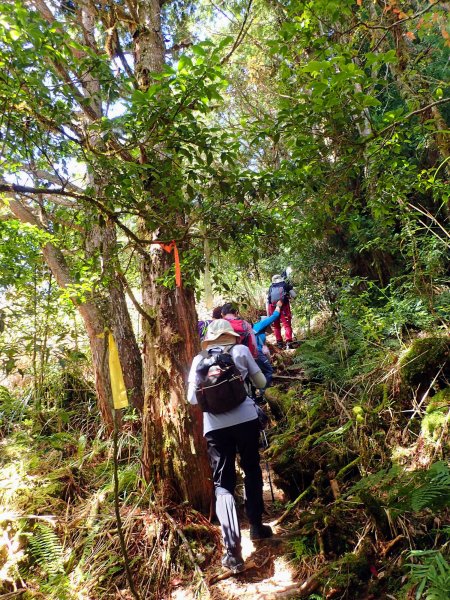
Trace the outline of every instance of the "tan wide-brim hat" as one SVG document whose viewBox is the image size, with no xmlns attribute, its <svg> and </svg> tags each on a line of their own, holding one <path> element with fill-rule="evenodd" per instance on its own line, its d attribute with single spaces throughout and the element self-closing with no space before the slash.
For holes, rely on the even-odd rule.
<svg viewBox="0 0 450 600">
<path fill-rule="evenodd" d="M 201 346 L 204 351 L 213 341 L 219 341 L 219 337 L 221 343 L 236 343 L 236 338 L 240 338 L 239 333 L 235 332 L 228 320 L 224 319 L 218 319 L 211 322 L 208 327 L 204 338 L 202 341 Z"/>
</svg>

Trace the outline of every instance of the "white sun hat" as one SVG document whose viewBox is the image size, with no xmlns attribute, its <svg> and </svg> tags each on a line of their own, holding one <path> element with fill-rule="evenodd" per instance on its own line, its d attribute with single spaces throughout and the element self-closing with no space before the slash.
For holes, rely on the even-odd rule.
<svg viewBox="0 0 450 600">
<path fill-rule="evenodd" d="M 222 336 L 224 336 L 224 341 L 226 341 L 225 337 L 232 336 L 235 338 L 240 338 L 240 333 L 235 332 L 231 324 L 228 320 L 224 319 L 218 319 L 212 321 L 209 325 L 206 332 L 205 336 L 201 343 L 202 349 L 206 349 L 207 346 L 213 341 L 215 341 Z M 229 344 L 233 342 L 230 338 Z"/>
</svg>

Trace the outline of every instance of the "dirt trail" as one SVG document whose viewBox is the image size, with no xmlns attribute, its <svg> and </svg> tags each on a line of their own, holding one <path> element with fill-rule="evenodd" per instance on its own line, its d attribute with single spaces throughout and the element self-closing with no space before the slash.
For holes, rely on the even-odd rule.
<svg viewBox="0 0 450 600">
<path fill-rule="evenodd" d="M 299 598 L 301 582 L 295 581 L 294 572 L 286 555 L 289 537 L 284 537 L 285 531 L 282 527 L 274 527 L 274 538 L 258 542 L 252 542 L 249 537 L 249 528 L 244 516 L 240 514 L 243 556 L 248 567 L 245 572 L 238 575 L 230 575 L 217 562 L 204 573 L 204 578 L 208 585 L 210 600 L 233 600 L 237 599 L 274 600 L 280 598 Z M 264 484 L 264 498 L 266 510 L 263 521 L 267 524 L 273 524 L 283 511 L 279 502 L 284 500 L 282 491 L 273 485 L 273 472 L 271 472 L 272 485 L 275 499 L 273 503 L 265 462 L 262 461 Z M 171 593 L 167 600 L 193 600 L 200 597 L 195 594 L 191 587 L 180 586 Z M 203 593 L 200 598 L 208 598 L 208 593 Z"/>
</svg>

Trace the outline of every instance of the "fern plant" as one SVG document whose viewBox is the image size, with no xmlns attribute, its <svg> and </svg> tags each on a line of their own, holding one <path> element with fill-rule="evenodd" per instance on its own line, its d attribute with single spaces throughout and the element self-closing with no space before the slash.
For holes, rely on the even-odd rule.
<svg viewBox="0 0 450 600">
<path fill-rule="evenodd" d="M 316 555 L 317 551 L 316 543 L 307 536 L 301 536 L 293 539 L 290 543 L 291 548 L 293 553 L 296 560 L 301 560 L 306 557 Z"/>
<path fill-rule="evenodd" d="M 20 399 L 15 397 L 6 387 L 0 385 L 0 432 L 6 434 L 10 433 L 14 428 L 14 424 L 22 421 L 27 409 L 27 399 L 25 398 Z"/>
<path fill-rule="evenodd" d="M 46 573 L 49 578 L 53 578 L 64 573 L 63 556 L 63 548 L 55 532 L 49 526 L 39 523 L 35 526 L 33 534 L 29 538 L 29 542 L 30 554 L 42 570 Z"/>
<path fill-rule="evenodd" d="M 74 600 L 72 599 L 78 596 L 75 596 L 71 587 L 70 581 L 68 576 L 64 574 L 58 574 L 45 583 L 41 583 L 40 588 L 41 593 L 49 600 Z"/>
<path fill-rule="evenodd" d="M 443 462 L 437 462 L 431 466 L 428 472 L 429 477 L 423 484 L 412 492 L 411 499 L 411 508 L 416 513 L 426 507 L 433 508 L 438 508 L 449 503 L 450 499 L 450 472 L 447 464 Z"/>
<path fill-rule="evenodd" d="M 358 495 L 362 490 L 367 490 L 378 499 L 381 505 L 390 510 L 391 515 L 398 515 L 410 512 L 418 512 L 426 508 L 437 511 L 449 505 L 450 499 L 450 473 L 449 466 L 443 461 L 433 463 L 430 469 L 411 472 L 406 471 L 397 465 L 388 470 L 381 470 L 362 479 L 351 488 L 346 496 Z"/>
<path fill-rule="evenodd" d="M 426 600 L 448 600 L 450 597 L 450 565 L 439 550 L 417 550 L 410 551 L 408 557 L 411 559 L 417 559 L 418 562 L 406 563 L 410 570 L 410 577 L 412 582 L 418 584 L 415 595 L 416 600 L 423 598 Z"/>
</svg>

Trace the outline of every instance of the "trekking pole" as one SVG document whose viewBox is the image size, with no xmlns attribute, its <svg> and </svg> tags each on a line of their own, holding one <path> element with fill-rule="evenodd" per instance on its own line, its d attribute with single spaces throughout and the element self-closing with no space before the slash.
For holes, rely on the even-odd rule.
<svg viewBox="0 0 450 600">
<path fill-rule="evenodd" d="M 269 485 L 271 493 L 272 501 L 273 502 L 275 502 L 274 492 L 273 489 L 270 472 L 269 464 L 267 460 L 265 460 L 265 464 L 268 477 Z M 264 445 L 264 449 L 268 449 L 268 442 L 266 434 L 264 430 L 262 431 L 263 435 Z"/>
</svg>

